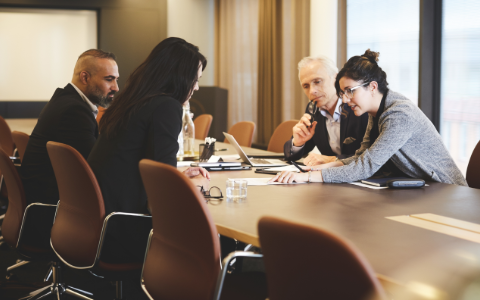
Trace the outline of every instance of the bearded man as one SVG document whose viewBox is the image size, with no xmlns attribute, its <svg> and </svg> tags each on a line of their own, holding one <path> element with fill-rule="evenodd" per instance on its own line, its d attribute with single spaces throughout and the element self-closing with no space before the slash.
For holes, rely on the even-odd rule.
<svg viewBox="0 0 480 300">
<path fill-rule="evenodd" d="M 56 205 L 59 199 L 59 194 L 56 180 L 46 147 L 48 140 L 62 143 L 73 146 L 86 160 L 98 137 L 98 126 L 96 120 L 99 106 L 106 108 L 112 101 L 115 93 L 119 90 L 117 82 L 119 75 L 114 54 L 96 49 L 91 49 L 81 54 L 76 63 L 72 81 L 63 88 L 57 88 L 54 94 L 41 113 L 29 140 L 21 167 L 21 173 L 26 195 L 27 204 L 37 202 Z"/>
</svg>

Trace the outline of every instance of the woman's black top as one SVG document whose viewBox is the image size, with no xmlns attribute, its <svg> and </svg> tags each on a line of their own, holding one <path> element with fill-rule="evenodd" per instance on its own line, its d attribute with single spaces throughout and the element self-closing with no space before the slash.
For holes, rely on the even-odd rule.
<svg viewBox="0 0 480 300">
<path fill-rule="evenodd" d="M 147 198 L 139 170 L 139 161 L 146 158 L 161 162 L 176 167 L 176 155 L 178 151 L 178 136 L 180 132 L 182 123 L 182 105 L 176 100 L 167 96 L 160 96 L 153 99 L 140 108 L 129 120 L 124 129 L 108 136 L 100 135 L 88 158 L 88 162 L 97 178 L 104 198 L 106 214 L 113 212 L 148 213 L 147 206 Z"/>
</svg>

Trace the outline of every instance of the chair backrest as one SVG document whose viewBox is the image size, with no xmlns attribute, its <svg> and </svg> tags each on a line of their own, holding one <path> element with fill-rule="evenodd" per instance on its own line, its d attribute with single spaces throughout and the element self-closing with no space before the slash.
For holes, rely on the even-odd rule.
<svg viewBox="0 0 480 300">
<path fill-rule="evenodd" d="M 94 264 L 99 241 L 105 215 L 104 203 L 100 188 L 94 174 L 81 154 L 72 147 L 64 144 L 50 141 L 47 145 L 47 150 L 53 167 L 59 190 L 60 200 L 54 224 L 51 233 L 51 244 L 56 253 L 66 262 L 76 267 L 86 267 Z"/>
<path fill-rule="evenodd" d="M 100 106 L 98 108 L 98 113 L 96 119 L 96 120 L 99 125 L 101 118 L 102 118 L 104 114 L 106 109 Z"/>
<path fill-rule="evenodd" d="M 277 127 L 272 135 L 268 145 L 267 151 L 275 152 L 279 152 L 283 153 L 284 149 L 284 145 L 286 141 L 287 141 L 292 138 L 293 133 L 292 132 L 292 128 L 300 121 L 298 120 L 290 120 L 283 122 L 278 126 Z"/>
<path fill-rule="evenodd" d="M 15 247 L 17 243 L 21 227 L 23 217 L 26 207 L 26 200 L 22 182 L 19 175 L 8 154 L 2 149 L 0 149 L 0 169 L 4 177 L 4 181 L 8 189 L 8 194 L 9 204 L 2 226 L 2 232 L 4 239 L 10 246 Z"/>
<path fill-rule="evenodd" d="M 384 291 L 369 264 L 363 256 L 354 246 L 335 235 L 324 230 L 289 222 L 271 217 L 263 217 L 258 223 L 258 230 L 263 253 L 269 293 L 269 299 L 273 300 L 290 299 L 369 299 L 386 299 Z"/>
<path fill-rule="evenodd" d="M 4 119 L 0 115 L 0 146 L 9 156 L 13 156 L 14 148 L 15 148 L 10 127 L 8 125 Z"/>
<path fill-rule="evenodd" d="M 479 141 L 474 149 L 474 150 L 471 156 L 466 172 L 466 180 L 469 186 L 470 187 L 480 189 L 480 141 Z"/>
<path fill-rule="evenodd" d="M 15 145 L 17 149 L 21 161 L 23 161 L 23 157 L 29 140 L 29 135 L 25 133 L 18 131 L 13 131 L 12 133 L 12 137 Z"/>
<path fill-rule="evenodd" d="M 4 119 L 0 115 L 0 146 L 9 156 L 13 156 L 15 147 L 12 137 L 11 130 L 10 128 Z M 0 192 L 1 196 L 5 198 L 9 196 L 7 190 L 9 189 L 4 187 L 6 186 L 2 183 L 0 188 Z M 0 171 L 0 177 L 2 174 L 0 169 Z"/>
<path fill-rule="evenodd" d="M 229 129 L 228 133 L 234 136 L 235 139 L 241 147 L 242 146 L 251 147 L 252 142 L 253 140 L 253 136 L 255 128 L 255 123 L 253 122 L 247 121 L 243 121 L 235 124 Z M 229 143 L 227 139 L 225 137 L 224 143 Z"/>
<path fill-rule="evenodd" d="M 195 130 L 195 138 L 197 139 L 204 140 L 208 135 L 209 129 L 210 129 L 213 118 L 213 116 L 209 114 L 202 114 L 195 118 L 194 122 Z"/>
<path fill-rule="evenodd" d="M 217 279 L 220 269 L 220 250 L 218 234 L 204 198 L 200 192 L 187 177 L 172 166 L 144 159 L 140 163 L 140 171 L 147 194 L 152 215 L 153 229 L 153 234 L 144 264 L 143 276 L 146 289 L 154 299 L 212 299 Z"/>
</svg>

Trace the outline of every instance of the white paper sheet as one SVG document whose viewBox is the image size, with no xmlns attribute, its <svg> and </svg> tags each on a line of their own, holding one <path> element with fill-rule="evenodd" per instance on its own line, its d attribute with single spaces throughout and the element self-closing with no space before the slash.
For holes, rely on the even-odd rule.
<svg viewBox="0 0 480 300">
<path fill-rule="evenodd" d="M 190 167 L 190 166 L 192 162 L 193 161 L 177 161 L 177 168 L 184 167 Z"/>
<path fill-rule="evenodd" d="M 299 170 L 293 165 L 289 165 L 287 166 L 277 167 L 267 168 L 266 171 L 270 171 L 279 172 L 284 171 L 299 172 Z"/>
<path fill-rule="evenodd" d="M 220 158 L 220 156 L 212 155 L 208 160 L 208 162 L 218 162 Z"/>
<path fill-rule="evenodd" d="M 233 154 L 235 155 L 220 155 L 221 158 L 225 161 L 230 161 L 239 159 L 241 157 L 237 154 Z"/>
<path fill-rule="evenodd" d="M 272 177 L 262 178 L 230 178 L 228 179 L 237 180 L 245 180 L 249 183 L 246 184 L 249 186 L 257 186 L 274 185 L 289 184 L 287 183 L 278 183 L 280 182 L 267 183 L 273 176 Z M 293 183 L 290 184 L 300 184 L 295 182 Z"/>
</svg>

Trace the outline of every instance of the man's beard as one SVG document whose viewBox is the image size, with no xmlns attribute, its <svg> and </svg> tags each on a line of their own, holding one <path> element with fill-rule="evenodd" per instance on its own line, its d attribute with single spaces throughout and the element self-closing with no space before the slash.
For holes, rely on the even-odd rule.
<svg viewBox="0 0 480 300">
<path fill-rule="evenodd" d="M 94 86 L 92 90 L 88 89 L 88 95 L 86 95 L 89 100 L 94 104 L 100 106 L 104 108 L 108 108 L 113 100 L 113 97 L 108 97 L 111 95 L 113 96 L 115 93 L 115 91 L 110 91 L 107 95 L 103 95 L 101 90 L 98 87 Z"/>
</svg>

